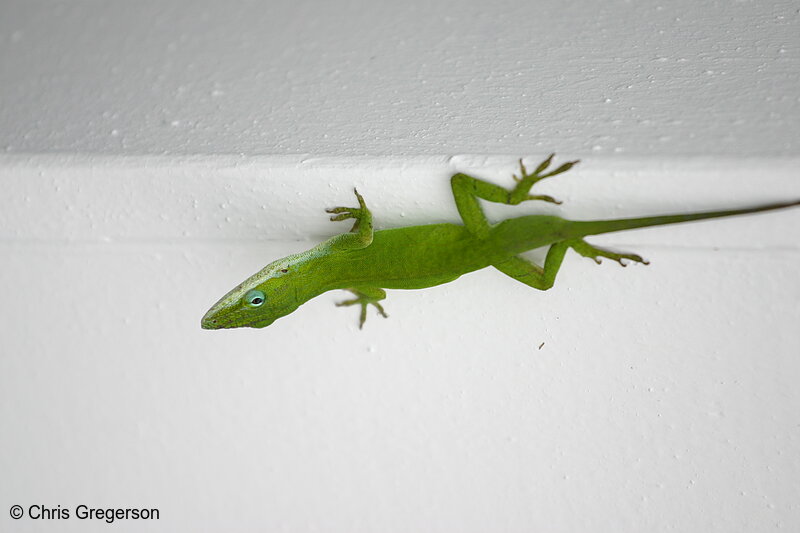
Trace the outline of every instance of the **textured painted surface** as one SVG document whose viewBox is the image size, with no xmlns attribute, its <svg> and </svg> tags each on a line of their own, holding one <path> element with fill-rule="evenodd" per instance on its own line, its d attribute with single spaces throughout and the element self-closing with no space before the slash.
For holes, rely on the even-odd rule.
<svg viewBox="0 0 800 533">
<path fill-rule="evenodd" d="M 457 168 L 509 182 L 510 158 L 326 159 L 283 159 L 190 158 L 171 168 L 159 158 L 118 159 L 5 156 L 0 176 L 7 194 L 0 197 L 0 289 L 0 426 L 0 505 L 156 506 L 164 513 L 152 531 L 434 531 L 750 531 L 800 527 L 798 443 L 800 312 L 798 211 L 608 235 L 593 241 L 639 252 L 652 261 L 651 266 L 600 266 L 570 253 L 554 290 L 539 293 L 491 270 L 470 274 L 451 284 L 424 291 L 389 291 L 387 320 L 372 315 L 360 333 L 355 310 L 333 307 L 344 294 L 326 294 L 264 330 L 202 331 L 200 315 L 225 291 L 272 259 L 310 247 L 313 242 L 294 239 L 337 232 L 321 209 L 351 199 L 350 186 L 358 184 L 382 226 L 455 218 L 446 177 Z M 576 218 L 715 206 L 796 196 L 796 161 L 687 161 L 641 168 L 641 162 L 592 157 L 547 189 L 567 202 L 560 208 Z M 106 523 L 17 521 L 3 515 L 0 524 L 17 532 L 107 530 Z M 142 531 L 142 523 L 122 522 L 113 526 L 122 531 Z M 291 187 L 297 183 L 320 185 L 318 191 Z M 495 213 L 532 212 L 535 205 Z"/>
<path fill-rule="evenodd" d="M 0 240 L 8 242 L 166 242 L 208 240 L 276 241 L 321 240 L 351 227 L 346 223 L 332 224 L 323 208 L 351 204 L 353 186 L 364 194 L 379 229 L 406 225 L 459 221 L 450 189 L 449 176 L 463 171 L 510 187 L 518 159 L 505 156 L 327 158 L 285 157 L 129 157 L 0 155 L 0 180 L 11 193 L 0 198 Z M 557 213 L 572 219 L 613 218 L 715 209 L 799 198 L 800 158 L 763 158 L 633 159 L 619 157 L 586 157 L 570 172 L 536 186 L 538 190 L 564 201 L 563 206 L 531 203 L 517 207 L 486 204 L 486 210 L 495 220 L 534 212 Z M 796 247 L 799 240 L 795 212 L 782 212 L 764 216 L 705 223 L 700 233 L 686 229 L 694 226 L 641 230 L 616 235 L 617 242 L 645 243 L 692 246 Z M 529 166 L 542 160 L 546 154 L 526 157 Z M 573 154 L 563 153 L 560 160 L 569 160 Z"/>
<path fill-rule="evenodd" d="M 496 218 L 546 209 L 574 218 L 612 217 L 718 207 L 800 197 L 799 15 L 793 2 L 441 2 L 386 4 L 379 2 L 5 2 L 0 9 L 0 335 L 0 531 L 231 531 L 464 532 L 709 531 L 721 533 L 800 529 L 800 334 L 800 211 L 602 236 L 594 242 L 642 253 L 652 265 L 621 268 L 568 255 L 555 288 L 542 294 L 488 269 L 426 291 L 390 291 L 387 321 L 372 315 L 360 333 L 355 310 L 332 306 L 343 294 L 325 294 L 264 331 L 201 331 L 199 317 L 222 293 L 272 259 L 302 250 L 348 225 L 330 223 L 321 209 L 350 201 L 354 184 L 365 195 L 380 227 L 457 220 L 446 177 L 462 170 L 509 184 L 514 158 L 466 154 L 547 154 L 584 158 L 579 168 L 541 187 L 566 204 L 488 210 Z M 69 508 L 82 503 L 98 507 L 159 507 L 159 523 L 11 520 L 12 504 Z"/>
<path fill-rule="evenodd" d="M 161 531 L 552 531 L 742 531 L 795 530 L 800 523 L 797 411 L 800 405 L 798 253 L 638 247 L 652 262 L 651 267 L 601 267 L 570 256 L 555 290 L 541 294 L 488 270 L 430 291 L 393 291 L 386 304 L 390 319 L 371 318 L 360 333 L 354 311 L 333 308 L 340 295 L 326 295 L 263 331 L 201 332 L 199 316 L 220 293 L 269 258 L 303 247 L 283 245 L 129 244 L 56 247 L 3 245 L 0 369 L 1 522 L 8 531 L 89 531 L 82 521 L 12 523 L 5 512 L 13 504 L 157 506 L 164 518 L 151 529 Z M 120 531 L 142 531 L 141 523 L 119 523 Z"/>
<path fill-rule="evenodd" d="M 0 6 L 0 42 L 2 46 L 0 109 L 0 150 L 29 152 L 188 153 L 410 155 L 452 153 L 523 153 L 552 150 L 579 153 L 772 155 L 796 155 L 800 149 L 800 96 L 800 14 L 794 1 L 692 2 L 590 1 L 410 1 L 404 2 L 340 1 L 200 2 L 193 0 L 118 2 L 37 2 L 6 0 Z"/>
</svg>

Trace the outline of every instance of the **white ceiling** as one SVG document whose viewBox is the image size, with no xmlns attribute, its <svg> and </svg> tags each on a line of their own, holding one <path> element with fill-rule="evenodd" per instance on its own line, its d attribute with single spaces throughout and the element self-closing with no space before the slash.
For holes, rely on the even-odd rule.
<svg viewBox="0 0 800 533">
<path fill-rule="evenodd" d="M 800 15 L 795 1 L 571 1 L 408 1 L 394 4 L 364 0 L 243 2 L 196 0 L 117 2 L 38 2 L 6 0 L 0 4 L 0 151 L 123 154 L 211 154 L 422 155 L 472 153 L 524 154 L 551 151 L 574 154 L 769 156 L 800 154 Z"/>
</svg>

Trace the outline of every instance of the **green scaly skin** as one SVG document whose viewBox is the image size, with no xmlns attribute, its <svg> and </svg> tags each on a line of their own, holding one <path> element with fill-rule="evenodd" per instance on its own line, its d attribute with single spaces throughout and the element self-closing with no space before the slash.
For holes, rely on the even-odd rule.
<svg viewBox="0 0 800 533">
<path fill-rule="evenodd" d="M 421 289 L 453 281 L 463 274 L 490 266 L 535 289 L 546 290 L 552 287 L 566 251 L 570 249 L 599 263 L 604 257 L 624 265 L 629 261 L 647 264 L 639 255 L 615 252 L 591 245 L 584 240 L 586 236 L 631 229 L 767 211 L 800 205 L 800 201 L 768 204 L 740 209 L 613 220 L 571 221 L 554 216 L 534 215 L 508 219 L 498 224 L 489 224 L 478 199 L 510 205 L 532 200 L 561 203 L 549 196 L 529 194 L 535 183 L 569 170 L 577 161 L 568 162 L 549 172 L 552 154 L 530 174 L 520 159 L 520 176 L 514 176 L 516 186 L 509 189 L 460 173 L 451 176 L 451 187 L 457 207 L 464 224 L 434 224 L 373 231 L 372 216 L 360 194 L 355 191 L 359 206 L 328 209 L 333 221 L 355 219 L 350 233 L 338 235 L 303 253 L 295 254 L 271 263 L 228 293 L 207 312 L 200 323 L 204 329 L 247 327 L 261 328 L 292 312 L 305 302 L 329 290 L 346 289 L 356 297 L 342 302 L 338 306 L 360 305 L 360 328 L 364 324 L 368 306 L 373 305 L 382 316 L 387 316 L 380 303 L 386 296 L 384 289 Z M 549 245 L 544 265 L 539 266 L 517 255 L 523 252 Z"/>
</svg>

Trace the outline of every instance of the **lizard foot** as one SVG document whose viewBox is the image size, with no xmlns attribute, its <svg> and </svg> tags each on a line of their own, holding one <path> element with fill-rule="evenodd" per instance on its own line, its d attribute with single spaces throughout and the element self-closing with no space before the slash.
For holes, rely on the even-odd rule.
<svg viewBox="0 0 800 533">
<path fill-rule="evenodd" d="M 520 171 L 520 175 L 513 174 L 512 176 L 517 185 L 509 192 L 509 204 L 515 205 L 528 200 L 539 200 L 556 204 L 563 203 L 547 195 L 530 195 L 530 190 L 534 184 L 544 179 L 566 172 L 579 162 L 578 160 L 568 162 L 549 172 L 543 173 L 550 165 L 555 154 L 551 154 L 548 158 L 541 162 L 533 172 L 529 173 L 524 164 L 522 159 L 519 160 Z"/>
<path fill-rule="evenodd" d="M 335 214 L 329 219 L 332 221 L 339 221 L 352 218 L 356 220 L 351 230 L 352 233 L 357 231 L 362 220 L 367 217 L 369 212 L 362 196 L 358 192 L 354 187 L 354 191 L 360 207 L 337 207 L 325 209 L 327 213 Z"/>
<path fill-rule="evenodd" d="M 386 297 L 386 293 L 381 289 L 369 289 L 370 294 L 354 289 L 346 289 L 354 294 L 356 298 L 335 303 L 337 307 L 357 305 L 360 305 L 359 329 L 362 329 L 366 319 L 367 306 L 372 305 L 376 308 L 379 314 L 385 318 L 388 318 L 388 316 L 379 302 Z"/>
<path fill-rule="evenodd" d="M 582 239 L 570 242 L 570 247 L 574 249 L 579 255 L 593 259 L 598 265 L 602 262 L 600 258 L 607 258 L 617 262 L 624 267 L 628 265 L 624 260 L 641 263 L 646 265 L 650 263 L 637 254 L 618 253 L 591 245 Z"/>
</svg>

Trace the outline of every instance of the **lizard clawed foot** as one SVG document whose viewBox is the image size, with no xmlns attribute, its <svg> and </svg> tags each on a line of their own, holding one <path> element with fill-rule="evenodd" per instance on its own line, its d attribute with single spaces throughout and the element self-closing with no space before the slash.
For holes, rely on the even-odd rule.
<svg viewBox="0 0 800 533">
<path fill-rule="evenodd" d="M 358 229 L 361 221 L 365 216 L 368 211 L 363 198 L 354 187 L 354 191 L 360 207 L 337 207 L 325 209 L 327 213 L 335 214 L 329 219 L 332 221 L 339 221 L 352 218 L 356 220 L 350 232 L 356 232 Z"/>
<path fill-rule="evenodd" d="M 335 303 L 337 307 L 357 305 L 360 305 L 359 329 L 362 329 L 366 319 L 367 306 L 372 305 L 376 308 L 379 314 L 385 318 L 389 318 L 379 301 L 387 295 L 382 289 L 373 289 L 369 290 L 375 294 L 370 295 L 355 289 L 345 289 L 356 295 L 356 298 Z"/>
<path fill-rule="evenodd" d="M 601 258 L 607 258 L 617 262 L 624 267 L 628 265 L 625 260 L 644 264 L 647 265 L 650 263 L 637 254 L 618 253 L 591 245 L 582 239 L 569 242 L 570 247 L 582 256 L 592 259 L 598 264 L 602 263 Z"/>
<path fill-rule="evenodd" d="M 558 205 L 562 204 L 563 202 L 556 199 L 550 196 L 546 195 L 529 195 L 525 200 L 539 200 Z"/>
<path fill-rule="evenodd" d="M 539 200 L 556 204 L 563 203 L 547 195 L 530 195 L 530 190 L 534 184 L 544 179 L 566 172 L 579 162 L 578 160 L 568 162 L 547 173 L 543 173 L 550 165 L 555 154 L 551 154 L 548 158 L 541 162 L 533 172 L 529 173 L 524 164 L 522 159 L 519 160 L 520 171 L 520 175 L 512 174 L 514 180 L 518 184 L 509 192 L 509 204 L 515 205 L 527 200 Z"/>
</svg>

